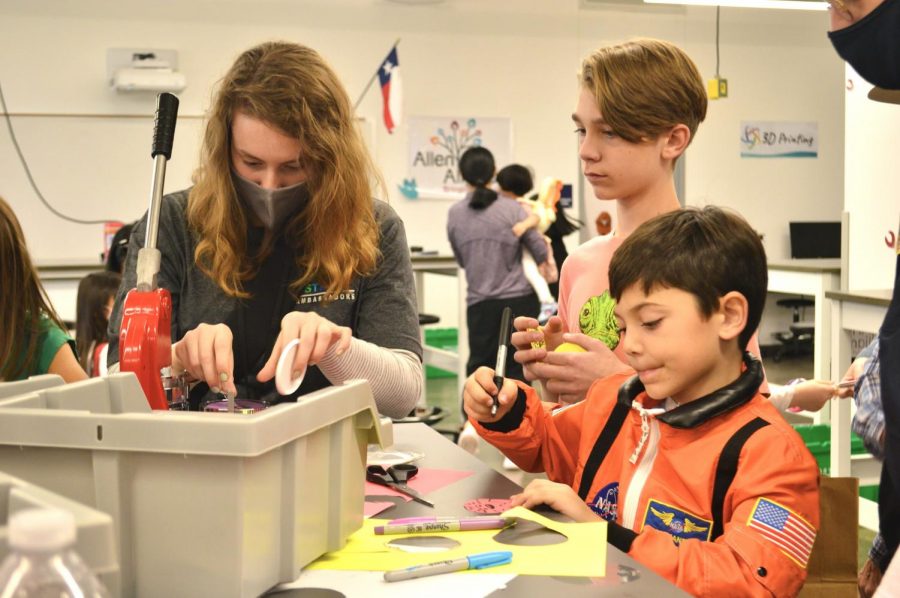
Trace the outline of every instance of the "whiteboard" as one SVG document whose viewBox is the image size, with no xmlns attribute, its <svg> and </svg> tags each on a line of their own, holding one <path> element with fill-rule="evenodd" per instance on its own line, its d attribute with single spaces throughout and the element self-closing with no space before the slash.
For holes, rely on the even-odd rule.
<svg viewBox="0 0 900 598">
<path fill-rule="evenodd" d="M 153 117 L 66 115 L 12 116 L 17 139 L 36 183 L 46 199 L 56 210 L 76 218 L 90 220 L 104 219 L 128 222 L 138 218 L 147 210 L 153 167 L 150 151 L 153 129 Z M 75 260 L 96 260 L 103 248 L 103 224 L 86 225 L 71 223 L 52 214 L 40 201 L 28 181 L 21 163 L 13 147 L 5 126 L 0 133 L 0 194 L 12 205 L 22 225 L 34 261 Z M 165 189 L 168 193 L 188 186 L 199 151 L 201 119 L 197 117 L 178 118 L 172 158 L 167 165 Z"/>
</svg>

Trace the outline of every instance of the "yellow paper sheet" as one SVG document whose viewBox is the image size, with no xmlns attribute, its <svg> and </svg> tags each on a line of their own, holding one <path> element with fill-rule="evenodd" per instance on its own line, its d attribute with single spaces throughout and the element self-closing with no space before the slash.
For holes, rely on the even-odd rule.
<svg viewBox="0 0 900 598">
<path fill-rule="evenodd" d="M 501 530 L 464 531 L 435 534 L 458 541 L 459 547 L 439 552 L 411 553 L 387 546 L 389 542 L 405 535 L 374 535 L 374 526 L 387 524 L 388 520 L 367 519 L 360 530 L 351 535 L 344 549 L 326 554 L 309 565 L 309 569 L 385 571 L 458 558 L 483 552 L 510 551 L 514 554 L 510 564 L 479 570 L 467 570 L 473 573 L 562 576 L 603 577 L 606 570 L 606 546 L 607 524 L 603 521 L 588 523 L 558 523 L 522 507 L 515 507 L 502 514 L 506 517 L 513 517 L 534 522 L 565 535 L 569 539 L 558 544 L 535 546 L 515 546 L 497 542 L 492 538 Z"/>
</svg>

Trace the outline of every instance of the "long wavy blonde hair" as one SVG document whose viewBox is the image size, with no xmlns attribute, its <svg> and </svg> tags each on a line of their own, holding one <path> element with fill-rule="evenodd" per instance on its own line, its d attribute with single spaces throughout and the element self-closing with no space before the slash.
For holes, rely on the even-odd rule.
<svg viewBox="0 0 900 598">
<path fill-rule="evenodd" d="M 310 201 L 286 226 L 284 235 L 297 252 L 300 275 L 290 286 L 296 291 L 312 281 L 323 286 L 328 297 L 349 287 L 352 276 L 371 274 L 379 257 L 379 230 L 375 221 L 372 182 L 376 181 L 382 192 L 384 187 L 355 125 L 350 99 L 334 72 L 316 51 L 296 43 L 266 42 L 242 53 L 219 84 L 208 118 L 200 159 L 188 201 L 187 220 L 199 239 L 194 258 L 199 268 L 230 296 L 249 297 L 242 284 L 253 276 L 259 257 L 247 255 L 247 220 L 232 183 L 230 133 L 235 110 L 262 121 L 299 140 L 302 148 L 301 162 L 306 170 Z"/>
</svg>

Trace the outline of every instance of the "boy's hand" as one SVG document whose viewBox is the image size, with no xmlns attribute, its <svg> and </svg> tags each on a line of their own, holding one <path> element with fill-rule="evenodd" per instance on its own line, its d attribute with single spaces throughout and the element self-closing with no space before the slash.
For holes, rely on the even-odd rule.
<svg viewBox="0 0 900 598">
<path fill-rule="evenodd" d="M 513 225 L 512 230 L 513 234 L 518 238 L 522 236 L 528 229 L 527 223 L 523 222 L 518 222 Z"/>
<path fill-rule="evenodd" d="M 525 378 L 529 382 L 538 379 L 531 370 L 530 365 L 546 358 L 547 350 L 543 345 L 544 341 L 544 333 L 541 329 L 537 319 L 521 316 L 516 318 L 513 323 L 515 330 L 511 336 L 510 342 L 515 347 L 514 360 L 518 363 L 522 364 Z M 542 345 L 535 347 L 532 343 Z"/>
<path fill-rule="evenodd" d="M 475 371 L 466 381 L 463 394 L 464 408 L 469 417 L 484 423 L 491 423 L 499 420 L 510 410 L 518 395 L 518 387 L 512 379 L 504 378 L 502 388 L 498 389 L 493 381 L 494 369 L 482 366 Z M 499 406 L 495 415 L 490 414 L 493 403 L 493 396 L 498 393 Z"/>
<path fill-rule="evenodd" d="M 620 361 L 612 351 L 601 341 L 580 333 L 567 333 L 559 335 L 562 342 L 548 340 L 548 348 L 554 341 L 557 346 L 563 342 L 573 343 L 584 348 L 586 352 L 549 352 L 541 363 L 535 363 L 530 366 L 533 374 L 544 381 L 545 389 L 557 395 L 560 403 L 573 403 L 584 399 L 589 388 L 594 381 L 609 375 L 632 371 L 629 367 Z"/>
<path fill-rule="evenodd" d="M 565 342 L 563 337 L 565 332 L 561 318 L 557 315 L 549 318 L 546 325 L 542 329 L 543 338 L 546 345 L 547 350 L 552 352 L 560 345 Z"/>
<path fill-rule="evenodd" d="M 511 497 L 511 506 L 522 506 L 529 508 L 543 504 L 547 505 L 577 522 L 592 522 L 600 519 L 568 485 L 541 479 L 535 479 L 522 492 Z"/>
</svg>

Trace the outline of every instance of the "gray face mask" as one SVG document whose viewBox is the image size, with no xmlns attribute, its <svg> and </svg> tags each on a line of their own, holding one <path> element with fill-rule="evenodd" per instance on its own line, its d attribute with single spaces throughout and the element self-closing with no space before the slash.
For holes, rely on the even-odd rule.
<svg viewBox="0 0 900 598">
<path fill-rule="evenodd" d="M 238 196 L 243 203 L 254 213 L 266 229 L 273 230 L 282 226 L 304 206 L 309 198 L 308 185 L 304 182 L 298 183 L 294 185 L 273 190 L 266 189 L 232 171 L 233 183 Z"/>
</svg>

